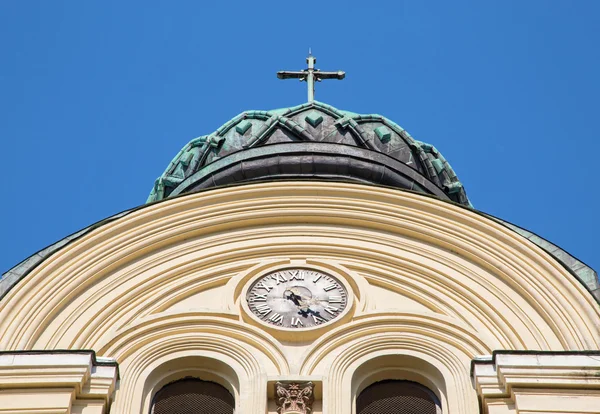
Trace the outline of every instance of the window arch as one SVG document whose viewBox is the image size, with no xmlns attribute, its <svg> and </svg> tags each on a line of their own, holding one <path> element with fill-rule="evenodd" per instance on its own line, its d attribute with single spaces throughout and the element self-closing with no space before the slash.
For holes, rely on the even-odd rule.
<svg viewBox="0 0 600 414">
<path fill-rule="evenodd" d="M 404 380 L 384 380 L 372 384 L 365 388 L 359 395 L 356 401 L 356 414 L 441 414 L 441 405 L 438 398 L 430 389 L 416 382 Z"/>
<path fill-rule="evenodd" d="M 235 399 L 226 388 L 214 382 L 206 381 L 196 378 L 185 378 L 170 383 L 161 388 L 156 394 L 153 399 L 151 407 L 150 414 L 234 414 Z"/>
</svg>

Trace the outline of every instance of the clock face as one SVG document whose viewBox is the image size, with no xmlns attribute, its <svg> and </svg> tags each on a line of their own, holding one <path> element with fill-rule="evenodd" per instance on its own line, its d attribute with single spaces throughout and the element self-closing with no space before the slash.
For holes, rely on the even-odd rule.
<svg viewBox="0 0 600 414">
<path fill-rule="evenodd" d="M 248 290 L 246 298 L 249 309 L 262 321 L 279 327 L 300 329 L 312 327 L 326 323 L 334 319 L 344 311 L 348 303 L 348 294 L 343 284 L 337 279 L 323 272 L 301 268 L 288 268 L 270 273 L 260 278 L 252 284 Z"/>
</svg>

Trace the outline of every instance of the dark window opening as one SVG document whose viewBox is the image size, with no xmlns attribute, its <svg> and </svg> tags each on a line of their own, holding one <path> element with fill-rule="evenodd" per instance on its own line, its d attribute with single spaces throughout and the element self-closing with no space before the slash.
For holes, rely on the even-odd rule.
<svg viewBox="0 0 600 414">
<path fill-rule="evenodd" d="M 364 389 L 357 398 L 356 409 L 357 414 L 441 414 L 441 406 L 437 397 L 431 390 L 415 382 L 403 380 L 384 380 L 373 384 Z"/>
<path fill-rule="evenodd" d="M 216 383 L 202 380 L 195 378 L 185 378 L 166 385 L 157 392 L 153 399 L 150 414 L 233 414 L 235 403 L 234 398 L 227 389 Z"/>
</svg>

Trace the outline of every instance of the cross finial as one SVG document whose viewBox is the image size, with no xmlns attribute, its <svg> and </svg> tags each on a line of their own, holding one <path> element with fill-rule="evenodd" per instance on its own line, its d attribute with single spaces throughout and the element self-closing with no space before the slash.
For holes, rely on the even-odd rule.
<svg viewBox="0 0 600 414">
<path fill-rule="evenodd" d="M 308 66 L 308 68 L 301 71 L 281 71 L 277 72 L 277 77 L 280 79 L 284 79 L 297 78 L 301 81 L 306 81 L 308 89 L 308 102 L 314 102 L 314 97 L 315 81 L 319 82 L 325 79 L 336 79 L 341 80 L 345 78 L 345 71 L 331 72 L 322 72 L 318 69 L 315 69 L 316 58 L 313 56 L 309 47 L 309 54 L 306 59 Z"/>
</svg>

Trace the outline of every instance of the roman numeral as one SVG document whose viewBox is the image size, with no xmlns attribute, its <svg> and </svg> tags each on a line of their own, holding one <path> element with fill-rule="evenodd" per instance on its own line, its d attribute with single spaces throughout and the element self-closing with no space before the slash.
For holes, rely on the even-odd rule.
<svg viewBox="0 0 600 414">
<path fill-rule="evenodd" d="M 251 297 L 250 300 L 250 301 L 255 302 L 266 302 L 267 300 L 267 294 L 262 295 L 260 294 L 255 293 L 255 296 Z"/>
<path fill-rule="evenodd" d="M 269 319 L 269 321 L 274 322 L 272 323 L 277 323 L 281 324 L 283 320 L 283 316 L 282 315 L 278 313 L 274 313 Z"/>
<path fill-rule="evenodd" d="M 327 306 L 326 308 L 325 306 L 325 311 L 331 314 L 331 315 L 335 315 L 335 313 L 339 311 L 338 308 L 336 308 L 331 306 Z"/>
<path fill-rule="evenodd" d="M 321 274 L 317 274 L 316 279 L 315 277 L 312 281 L 314 282 L 312 283 L 317 283 L 322 276 Z"/>
<path fill-rule="evenodd" d="M 331 303 L 342 303 L 342 296 L 333 295 L 328 297 L 328 302 Z"/>
<path fill-rule="evenodd" d="M 281 283 L 287 282 L 287 279 L 280 273 L 275 273 L 271 276 L 277 283 L 278 286 Z"/>
<path fill-rule="evenodd" d="M 298 327 L 298 325 L 303 325 L 302 320 L 301 322 L 300 318 L 294 317 L 292 317 L 291 326 L 296 327 Z"/>
<path fill-rule="evenodd" d="M 290 274 L 290 281 L 295 279 L 296 280 L 303 281 L 305 278 L 304 271 L 302 270 L 291 270 L 287 272 Z"/>
<path fill-rule="evenodd" d="M 258 312 L 259 313 L 264 316 L 270 313 L 272 310 L 269 305 L 264 304 L 260 304 L 255 307 Z"/>
<path fill-rule="evenodd" d="M 318 324 L 326 322 L 327 321 L 323 318 L 314 314 L 311 314 L 312 317 L 316 325 L 317 324 Z"/>
<path fill-rule="evenodd" d="M 261 288 L 267 290 L 267 292 L 269 292 L 274 288 L 271 286 L 267 285 L 263 282 L 262 281 L 258 283 L 257 283 L 255 287 L 258 289 Z"/>
<path fill-rule="evenodd" d="M 325 291 L 329 291 L 337 288 L 337 284 L 335 283 L 333 283 L 323 288 Z"/>
</svg>

